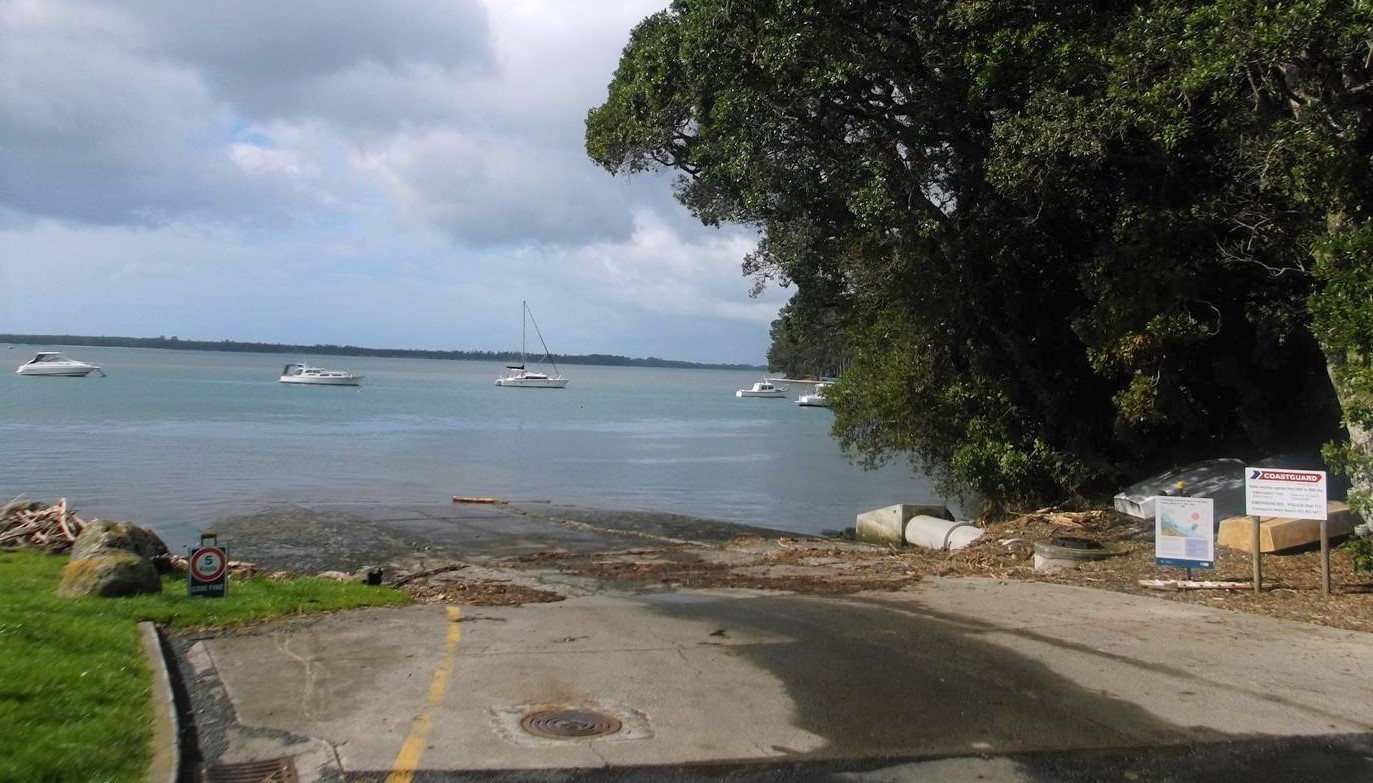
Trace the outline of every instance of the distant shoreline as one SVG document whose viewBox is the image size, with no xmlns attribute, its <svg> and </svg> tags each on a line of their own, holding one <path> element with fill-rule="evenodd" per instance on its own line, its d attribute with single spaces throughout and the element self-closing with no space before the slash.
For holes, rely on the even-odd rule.
<svg viewBox="0 0 1373 783">
<path fill-rule="evenodd" d="M 231 341 L 182 340 L 176 337 L 151 338 L 71 335 L 0 334 L 0 343 L 15 344 L 150 348 L 174 350 L 326 355 L 508 362 L 520 360 L 520 354 L 511 352 L 403 349 L 393 348 L 372 348 L 348 345 L 308 345 Z M 555 355 L 551 358 L 556 362 L 572 365 L 582 365 L 756 371 L 767 370 L 761 365 L 692 362 L 655 358 L 631 358 L 622 356 L 598 354 L 582 355 Z"/>
</svg>

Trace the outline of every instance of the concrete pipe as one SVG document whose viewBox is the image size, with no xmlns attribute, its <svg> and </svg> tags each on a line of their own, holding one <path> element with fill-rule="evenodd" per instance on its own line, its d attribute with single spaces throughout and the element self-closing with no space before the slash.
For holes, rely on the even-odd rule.
<svg viewBox="0 0 1373 783">
<path fill-rule="evenodd" d="M 984 531 L 966 521 L 953 521 L 926 515 L 916 515 L 911 518 L 905 527 L 904 538 L 906 543 L 934 549 L 961 549 L 979 538 Z"/>
</svg>

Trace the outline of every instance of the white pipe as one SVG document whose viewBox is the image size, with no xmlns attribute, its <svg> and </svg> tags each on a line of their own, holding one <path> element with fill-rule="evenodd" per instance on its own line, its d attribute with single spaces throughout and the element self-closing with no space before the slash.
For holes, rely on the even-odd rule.
<svg viewBox="0 0 1373 783">
<path fill-rule="evenodd" d="M 909 520 L 905 528 L 904 537 L 906 543 L 934 549 L 961 549 L 980 537 L 983 531 L 966 521 L 954 521 L 926 515 L 916 515 Z"/>
</svg>

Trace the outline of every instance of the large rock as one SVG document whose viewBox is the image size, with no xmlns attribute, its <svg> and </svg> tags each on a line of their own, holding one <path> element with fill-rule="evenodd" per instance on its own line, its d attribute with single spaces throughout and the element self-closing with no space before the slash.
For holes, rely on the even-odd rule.
<svg viewBox="0 0 1373 783">
<path fill-rule="evenodd" d="M 161 577 L 152 559 L 168 553 L 165 543 L 152 531 L 132 523 L 95 520 L 86 526 L 73 545 L 70 561 L 64 570 L 59 594 L 68 597 L 94 596 L 117 597 L 161 592 Z"/>
<path fill-rule="evenodd" d="M 161 592 L 161 578 L 151 560 L 131 551 L 119 549 L 103 549 L 84 557 L 72 559 L 64 569 L 59 594 L 66 597 L 98 596 L 103 597 L 119 597 Z"/>
<path fill-rule="evenodd" d="M 74 542 L 71 556 L 73 560 L 90 556 L 102 550 L 112 549 L 129 551 L 149 560 L 168 553 L 168 549 L 163 541 L 151 530 L 131 523 L 101 520 L 92 520 Z"/>
</svg>

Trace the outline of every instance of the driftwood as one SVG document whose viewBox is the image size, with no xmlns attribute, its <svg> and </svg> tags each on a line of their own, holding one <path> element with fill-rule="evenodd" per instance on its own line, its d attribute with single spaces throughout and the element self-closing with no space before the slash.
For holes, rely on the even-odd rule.
<svg viewBox="0 0 1373 783">
<path fill-rule="evenodd" d="M 1142 579 L 1137 581 L 1140 586 L 1148 589 L 1165 590 L 1247 590 L 1252 588 L 1252 583 L 1248 582 L 1224 581 L 1161 580 Z"/>
<path fill-rule="evenodd" d="M 482 504 L 508 504 L 508 500 L 490 497 L 453 496 L 452 502 L 457 503 Z"/>
<path fill-rule="evenodd" d="M 54 505 L 45 506 L 40 503 L 22 503 L 17 499 L 0 509 L 0 549 L 15 549 L 34 548 L 56 553 L 68 552 L 88 523 L 71 513 L 65 498 Z"/>
</svg>

